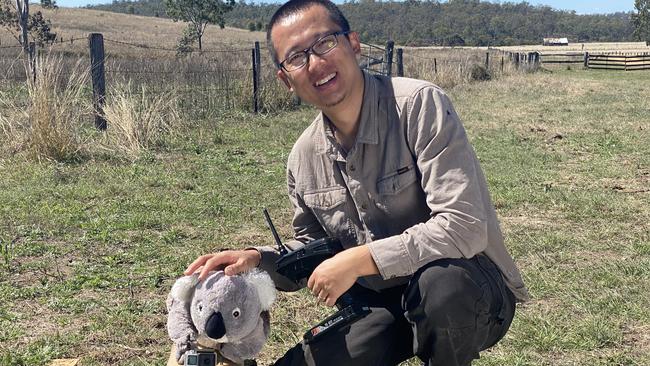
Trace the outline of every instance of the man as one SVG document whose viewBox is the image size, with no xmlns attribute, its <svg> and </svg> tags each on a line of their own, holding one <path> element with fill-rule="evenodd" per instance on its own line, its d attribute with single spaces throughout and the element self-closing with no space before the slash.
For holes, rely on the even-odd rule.
<svg viewBox="0 0 650 366">
<path fill-rule="evenodd" d="M 360 70 L 356 57 L 360 52 L 360 40 L 338 8 L 327 0 L 291 0 L 278 10 L 269 24 L 267 40 L 278 69 L 277 77 L 302 99 L 320 109 L 321 113 L 296 142 L 289 157 L 287 172 L 289 196 L 295 210 L 293 220 L 296 240 L 287 245 L 294 249 L 311 240 L 327 236 L 339 238 L 346 249 L 317 267 L 306 284 L 314 296 L 329 306 L 356 282 L 366 289 L 362 296 L 373 311 L 365 318 L 310 345 L 302 343 L 288 351 L 275 365 L 394 365 L 416 355 L 429 365 L 468 365 L 479 356 L 478 352 L 495 344 L 506 333 L 514 314 L 515 300 L 526 300 L 527 293 L 518 270 L 504 245 L 485 179 L 458 117 L 446 95 L 434 85 L 418 80 L 372 76 Z M 281 290 L 294 290 L 300 287 L 273 271 L 278 254 L 272 247 L 262 247 L 240 251 L 229 251 L 201 256 L 187 268 L 186 274 L 201 270 L 201 279 L 211 270 L 223 268 L 229 276 L 257 266 L 268 270 Z"/>
</svg>

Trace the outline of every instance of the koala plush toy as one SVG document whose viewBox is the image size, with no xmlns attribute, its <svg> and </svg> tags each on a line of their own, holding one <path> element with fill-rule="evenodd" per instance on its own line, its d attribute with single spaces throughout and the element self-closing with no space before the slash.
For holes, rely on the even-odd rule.
<svg viewBox="0 0 650 366">
<path fill-rule="evenodd" d="M 225 275 L 223 271 L 211 272 L 204 281 L 198 282 L 198 274 L 179 278 L 174 284 L 167 299 L 168 318 L 167 323 L 168 333 L 176 348 L 176 360 L 180 365 L 184 362 L 185 353 L 194 346 L 216 349 L 223 356 L 235 363 L 242 364 L 248 359 L 253 359 L 259 354 L 269 335 L 270 325 L 269 311 L 276 295 L 274 283 L 266 272 L 255 269 L 248 272 L 231 276 Z"/>
</svg>

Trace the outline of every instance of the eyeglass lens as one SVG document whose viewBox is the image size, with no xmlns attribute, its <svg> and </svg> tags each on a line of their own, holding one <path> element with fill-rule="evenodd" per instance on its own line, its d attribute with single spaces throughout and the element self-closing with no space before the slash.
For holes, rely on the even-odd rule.
<svg viewBox="0 0 650 366">
<path fill-rule="evenodd" d="M 324 37 L 316 41 L 316 43 L 311 46 L 309 50 L 317 55 L 323 55 L 330 51 L 337 46 L 337 34 L 336 33 Z M 284 61 L 285 67 L 290 70 L 294 70 L 300 68 L 306 64 L 309 57 L 308 51 L 302 51 L 292 55 Z"/>
</svg>

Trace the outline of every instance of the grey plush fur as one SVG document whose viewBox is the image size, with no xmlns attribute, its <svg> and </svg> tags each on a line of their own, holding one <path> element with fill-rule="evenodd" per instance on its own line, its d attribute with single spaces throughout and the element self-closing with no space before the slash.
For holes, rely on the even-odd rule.
<svg viewBox="0 0 650 366">
<path fill-rule="evenodd" d="M 186 276 L 178 279 L 173 286 L 167 300 L 168 317 L 167 324 L 168 332 L 177 349 L 176 358 L 179 363 L 183 363 L 185 352 L 193 345 L 216 349 L 225 357 L 236 363 L 242 364 L 246 359 L 253 359 L 259 354 L 269 335 L 270 325 L 269 311 L 275 299 L 275 288 L 272 280 L 266 272 L 255 269 L 249 272 L 232 276 L 226 276 L 223 271 L 212 272 L 203 282 L 198 282 L 198 275 Z M 220 335 L 218 339 L 211 338 L 209 328 L 215 334 L 214 329 L 220 329 L 215 333 Z"/>
</svg>

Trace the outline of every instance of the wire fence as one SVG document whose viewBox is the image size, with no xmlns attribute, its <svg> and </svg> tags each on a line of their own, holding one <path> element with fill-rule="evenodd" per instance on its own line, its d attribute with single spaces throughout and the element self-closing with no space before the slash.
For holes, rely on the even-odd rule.
<svg viewBox="0 0 650 366">
<path fill-rule="evenodd" d="M 292 108 L 299 102 L 276 78 L 276 66 L 268 54 L 259 50 L 259 44 L 253 44 L 249 47 L 230 47 L 182 52 L 175 48 L 111 39 L 102 37 L 104 81 L 107 92 L 105 101 L 110 102 L 111 90 L 125 84 L 136 90 L 142 88 L 151 93 L 170 92 L 177 98 L 180 110 L 194 118 L 208 118 L 231 110 L 274 112 Z M 418 78 L 432 81 L 444 87 L 449 87 L 452 79 L 466 79 L 471 77 L 472 67 L 482 64 L 488 73 L 505 72 L 513 66 L 513 56 L 494 49 L 490 50 L 445 49 L 438 50 L 401 49 L 394 55 L 392 42 L 388 42 L 386 46 L 363 44 L 359 57 L 359 65 L 370 73 Z M 62 56 L 70 69 L 85 65 L 90 73 L 91 61 L 89 36 L 61 38 L 39 49 L 36 53 Z M 14 84 L 26 81 L 30 72 L 21 46 L 3 44 L 0 48 L 0 84 Z"/>
</svg>

